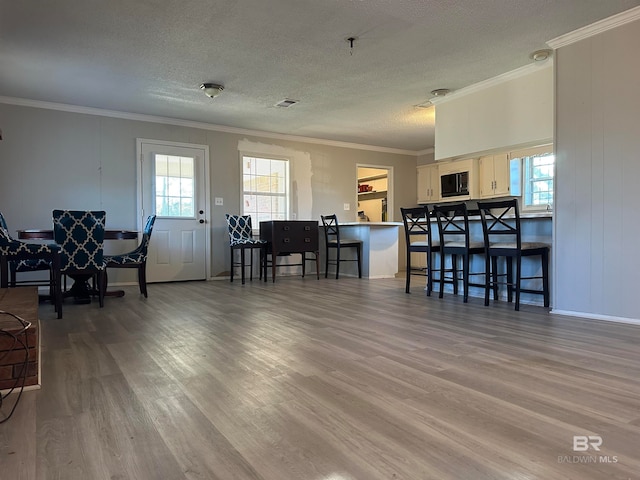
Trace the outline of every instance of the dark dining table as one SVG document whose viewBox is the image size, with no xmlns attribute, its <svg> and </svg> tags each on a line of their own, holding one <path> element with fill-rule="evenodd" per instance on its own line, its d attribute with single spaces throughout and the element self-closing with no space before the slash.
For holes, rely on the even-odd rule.
<svg viewBox="0 0 640 480">
<path fill-rule="evenodd" d="M 75 303 L 91 303 L 91 296 L 98 294 L 88 283 L 92 275 L 70 275 L 74 282 L 66 294 L 68 296 L 73 296 Z M 19 240 L 54 240 L 54 233 L 52 229 L 25 229 L 23 230 L 17 230 Z M 138 238 L 138 231 L 125 230 L 107 229 L 104 236 L 104 240 L 130 240 Z M 124 290 L 105 291 L 105 296 L 123 297 L 125 293 Z"/>
</svg>

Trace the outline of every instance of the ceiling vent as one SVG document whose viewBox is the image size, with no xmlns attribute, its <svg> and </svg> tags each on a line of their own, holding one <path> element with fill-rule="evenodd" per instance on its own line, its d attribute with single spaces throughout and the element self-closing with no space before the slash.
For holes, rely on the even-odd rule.
<svg viewBox="0 0 640 480">
<path fill-rule="evenodd" d="M 289 99 L 285 99 L 275 104 L 276 107 L 287 108 L 300 102 L 297 102 L 299 101 Z"/>
</svg>

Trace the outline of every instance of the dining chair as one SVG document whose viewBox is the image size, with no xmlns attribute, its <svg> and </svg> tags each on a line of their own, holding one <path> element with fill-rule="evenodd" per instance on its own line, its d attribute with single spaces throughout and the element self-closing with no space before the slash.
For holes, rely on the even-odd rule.
<svg viewBox="0 0 640 480">
<path fill-rule="evenodd" d="M 41 263 L 47 265 L 47 269 L 50 270 L 49 279 L 49 294 L 58 318 L 62 318 L 61 262 L 61 250 L 59 246 L 54 244 L 42 245 L 44 244 L 31 244 L 14 239 L 10 236 L 5 219 L 0 212 L 0 288 L 9 288 L 9 271 L 10 265 L 20 264 L 22 262 L 37 264 Z M 17 286 L 15 280 L 11 286 L 13 287 Z"/>
<path fill-rule="evenodd" d="M 543 296 L 544 307 L 548 307 L 550 302 L 549 275 L 549 257 L 550 245 L 540 242 L 523 242 L 517 199 L 498 201 L 478 202 L 483 230 L 486 260 L 485 306 L 489 306 L 489 289 L 494 290 L 494 299 L 497 299 L 497 291 L 500 277 L 505 276 L 507 286 L 508 302 L 512 302 L 513 293 L 515 289 L 515 311 L 520 309 L 520 292 L 539 294 Z M 522 261 L 524 257 L 540 257 L 541 276 L 522 277 Z M 521 280 L 537 280 L 542 280 L 542 289 L 521 289 Z M 506 274 L 498 275 L 497 261 L 499 257 L 506 257 Z M 515 258 L 515 281 L 513 277 L 513 262 Z"/>
<path fill-rule="evenodd" d="M 70 276 L 74 279 L 74 283 L 70 290 L 62 295 L 72 295 L 78 298 L 89 298 L 91 292 L 87 285 L 87 281 L 95 276 L 97 280 L 97 291 L 100 307 L 104 307 L 104 298 L 106 283 L 106 271 L 103 251 L 106 211 L 53 210 L 54 239 L 61 248 L 61 274 Z"/>
<path fill-rule="evenodd" d="M 140 292 L 146 298 L 148 298 L 146 280 L 146 264 L 148 253 L 148 248 L 154 223 L 156 219 L 156 215 L 148 216 L 143 232 L 142 238 L 140 243 L 136 249 L 127 253 L 116 255 L 105 255 L 104 260 L 107 268 L 137 268 L 138 280 Z"/>
<path fill-rule="evenodd" d="M 430 211 L 428 206 L 424 205 L 423 206 L 411 208 L 400 208 L 403 220 L 406 246 L 406 273 L 405 292 L 410 294 L 410 283 L 412 275 L 427 276 L 427 288 L 426 293 L 429 297 L 433 289 L 433 254 L 440 252 L 440 244 L 438 240 L 433 241 L 432 234 L 432 226 L 430 218 Z M 422 253 L 426 254 L 426 262 L 424 267 L 419 267 L 412 265 L 412 253 Z"/>
<path fill-rule="evenodd" d="M 34 258 L 32 259 L 25 259 L 17 261 L 13 261 L 9 262 L 9 271 L 10 277 L 9 284 L 12 288 L 17 286 L 18 284 L 23 285 L 39 286 L 44 285 L 42 280 L 29 279 L 17 281 L 17 273 L 22 272 L 49 271 L 49 278 L 45 285 L 52 286 L 52 275 L 51 262 L 43 258 Z M 8 235 L 9 229 L 5 219 L 0 212 L 0 228 L 4 228 Z"/>
<path fill-rule="evenodd" d="M 362 279 L 362 252 L 363 244 L 362 240 L 341 238 L 338 219 L 336 214 L 330 215 L 321 215 L 324 233 L 325 243 L 325 278 L 328 277 L 329 264 L 336 266 L 336 279 L 340 278 L 339 277 L 340 262 L 350 262 L 357 261 L 358 273 L 358 277 Z M 345 248 L 355 248 L 357 257 L 355 260 L 342 258 L 341 250 Z M 330 250 L 335 250 L 336 254 L 335 259 L 330 260 Z"/>
<path fill-rule="evenodd" d="M 266 241 L 259 239 L 253 238 L 251 217 L 247 215 L 242 216 L 238 215 L 225 214 L 228 228 L 229 242 L 231 258 L 230 281 L 233 282 L 234 274 L 234 268 L 239 266 L 241 270 L 241 283 L 245 285 L 245 251 L 249 249 L 250 255 L 250 280 L 252 280 L 253 272 L 253 253 L 254 249 L 259 249 L 260 253 L 260 279 L 262 278 L 263 264 L 265 261 L 265 251 Z M 240 262 L 235 261 L 234 256 L 235 251 L 240 251 Z M 266 265 L 265 267 L 265 276 L 266 274 Z"/>
<path fill-rule="evenodd" d="M 433 210 L 436 216 L 438 226 L 441 257 L 440 266 L 440 285 L 439 298 L 443 298 L 444 285 L 448 280 L 453 282 L 454 295 L 458 293 L 458 282 L 462 279 L 463 286 L 463 302 L 467 304 L 470 286 L 485 288 L 485 284 L 470 282 L 470 276 L 485 275 L 485 272 L 470 272 L 471 258 L 475 255 L 484 255 L 484 242 L 471 240 L 470 235 L 468 210 L 465 202 L 460 203 L 447 203 L 434 206 Z M 457 262 L 458 256 L 462 257 L 462 278 L 459 278 Z M 451 269 L 445 268 L 445 258 L 448 254 L 451 259 Z M 451 277 L 445 277 L 447 271 L 451 271 Z"/>
</svg>

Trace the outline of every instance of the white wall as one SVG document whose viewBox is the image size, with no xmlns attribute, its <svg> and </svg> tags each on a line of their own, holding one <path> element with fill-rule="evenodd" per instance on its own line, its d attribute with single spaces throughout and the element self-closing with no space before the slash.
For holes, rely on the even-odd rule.
<svg viewBox="0 0 640 480">
<path fill-rule="evenodd" d="M 395 206 L 416 205 L 416 156 L 353 148 L 348 148 L 220 132 L 205 129 L 6 104 L 0 104 L 0 124 L 4 137 L 0 144 L 0 210 L 5 215 L 11 230 L 51 227 L 51 211 L 55 208 L 106 209 L 108 228 L 136 228 L 136 175 L 135 152 L 136 138 L 142 138 L 208 145 L 210 150 L 210 164 L 211 198 L 224 197 L 224 207 L 210 206 L 212 214 L 211 237 L 212 249 L 211 270 L 214 276 L 229 271 L 228 240 L 224 213 L 240 213 L 240 150 L 258 150 L 268 153 L 286 154 L 291 159 L 292 189 L 292 210 L 299 219 L 319 220 L 320 214 L 337 213 L 341 221 L 355 221 L 357 212 L 357 164 L 394 166 Z M 135 272 L 116 271 L 110 274 L 110 282 L 135 281 Z M 342 210 L 345 203 L 353 205 L 350 211 Z M 393 220 L 399 218 L 399 212 L 390 212 Z M 402 257 L 398 265 L 405 265 Z"/>
<path fill-rule="evenodd" d="M 640 63 L 637 56 L 640 43 L 640 22 L 636 21 L 570 45 L 559 48 L 556 53 L 556 131 L 555 146 L 557 156 L 555 246 L 556 283 L 554 311 L 630 319 L 640 319 L 640 303 L 637 298 L 640 281 L 640 257 L 637 253 L 640 236 L 640 220 L 638 209 L 640 174 Z"/>
<path fill-rule="evenodd" d="M 504 81 L 495 78 L 485 89 L 477 86 L 468 93 L 462 91 L 436 104 L 435 144 L 435 159 L 440 160 L 473 155 L 477 153 L 503 149 L 507 147 L 530 146 L 549 143 L 553 137 L 553 69 L 550 62 L 543 65 L 527 68 L 512 77 L 506 76 Z"/>
</svg>

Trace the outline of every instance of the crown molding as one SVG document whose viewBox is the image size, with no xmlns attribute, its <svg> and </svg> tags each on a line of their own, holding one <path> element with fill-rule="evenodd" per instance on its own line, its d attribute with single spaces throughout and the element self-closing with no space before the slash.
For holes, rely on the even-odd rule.
<svg viewBox="0 0 640 480">
<path fill-rule="evenodd" d="M 435 153 L 435 148 L 428 148 L 423 150 L 415 152 L 417 156 L 418 156 Z"/>
<path fill-rule="evenodd" d="M 604 19 L 569 33 L 560 36 L 548 41 L 547 44 L 554 50 L 577 42 L 620 26 L 640 19 L 640 7 L 635 7 L 628 10 Z"/>
<path fill-rule="evenodd" d="M 346 148 L 386 153 L 415 156 L 421 153 L 417 151 L 392 148 L 323 139 L 253 130 L 199 122 L 149 115 L 124 112 L 66 104 L 11 97 L 0 96 L 0 103 L 21 106 L 100 116 L 114 118 L 186 127 L 233 134 L 255 136 L 265 138 L 275 139 Z"/>
</svg>

